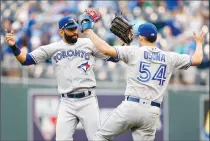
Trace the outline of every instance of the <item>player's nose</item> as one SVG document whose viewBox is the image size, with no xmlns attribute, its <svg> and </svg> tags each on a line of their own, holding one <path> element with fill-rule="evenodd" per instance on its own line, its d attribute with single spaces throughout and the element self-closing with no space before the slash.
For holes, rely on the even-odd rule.
<svg viewBox="0 0 210 141">
<path fill-rule="evenodd" d="M 77 35 L 79 32 L 78 27 L 77 29 L 72 32 Z"/>
</svg>

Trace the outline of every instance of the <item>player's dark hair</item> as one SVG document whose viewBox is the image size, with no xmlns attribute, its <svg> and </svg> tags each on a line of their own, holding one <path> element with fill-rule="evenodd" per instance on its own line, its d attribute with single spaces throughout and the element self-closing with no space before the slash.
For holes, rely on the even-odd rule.
<svg viewBox="0 0 210 141">
<path fill-rule="evenodd" d="M 156 41 L 157 37 L 158 36 L 153 36 L 155 37 L 151 37 L 147 38 L 146 36 L 146 40 L 152 43 L 154 43 Z"/>
</svg>

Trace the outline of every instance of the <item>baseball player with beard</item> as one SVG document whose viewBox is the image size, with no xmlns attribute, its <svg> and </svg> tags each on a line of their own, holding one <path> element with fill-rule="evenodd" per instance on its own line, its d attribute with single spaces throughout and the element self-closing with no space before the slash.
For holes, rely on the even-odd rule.
<svg viewBox="0 0 210 141">
<path fill-rule="evenodd" d="M 54 69 L 57 82 L 58 91 L 61 96 L 56 127 L 56 140 L 73 140 L 73 135 L 75 131 L 77 125 L 79 120 L 83 126 L 87 136 L 88 140 L 93 140 L 94 135 L 96 131 L 100 125 L 99 110 L 97 98 L 95 92 L 96 82 L 93 70 L 94 65 L 96 57 L 106 60 L 112 60 L 97 50 L 89 38 L 78 38 L 79 31 L 77 22 L 70 16 L 66 16 L 62 18 L 58 21 L 59 29 L 59 33 L 62 38 L 60 41 L 39 47 L 33 51 L 27 54 L 21 52 L 15 43 L 14 30 L 9 33 L 5 28 L 6 35 L 5 37 L 6 41 L 11 48 L 15 56 L 20 63 L 25 66 L 34 64 L 35 65 L 39 63 L 43 62 L 47 59 L 51 59 Z M 94 18 L 98 19 L 97 14 Z"/>
<path fill-rule="evenodd" d="M 84 33 L 89 36 L 89 37 L 97 49 L 104 54 L 114 57 L 126 63 L 127 65 L 127 85 L 125 93 L 125 101 L 122 102 L 104 122 L 97 132 L 94 139 L 96 141 L 108 141 L 113 140 L 116 136 L 121 134 L 129 130 L 131 130 L 134 141 L 149 141 L 154 140 L 156 131 L 156 127 L 158 119 L 160 112 L 160 108 L 163 98 L 165 89 L 166 89 L 170 78 L 173 72 L 178 69 L 187 69 L 191 66 L 199 65 L 202 61 L 203 57 L 202 45 L 204 41 L 204 34 L 202 31 L 198 37 L 194 32 L 194 39 L 197 45 L 194 54 L 190 56 L 186 54 L 179 54 L 174 52 L 170 52 L 164 51 L 156 47 L 157 29 L 154 25 L 150 23 L 146 23 L 139 26 L 137 35 L 140 47 L 136 46 L 120 46 L 112 47 L 100 38 L 93 32 L 91 24 L 91 19 L 86 19 L 85 22 L 80 23 L 85 26 L 86 26 L 86 30 L 84 30 Z"/>
</svg>

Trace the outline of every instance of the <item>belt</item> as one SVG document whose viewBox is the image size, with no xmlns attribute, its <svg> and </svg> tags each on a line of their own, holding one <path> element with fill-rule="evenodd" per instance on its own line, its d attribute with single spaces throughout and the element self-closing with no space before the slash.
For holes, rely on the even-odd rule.
<svg viewBox="0 0 210 141">
<path fill-rule="evenodd" d="M 76 93 L 71 93 L 61 94 L 61 97 L 76 98 L 82 98 L 88 96 L 92 95 L 91 94 L 91 92 L 89 89 L 88 91 Z"/>
<path fill-rule="evenodd" d="M 131 97 L 129 95 L 126 99 L 127 101 L 131 101 L 139 103 L 148 104 L 152 105 L 150 106 L 155 106 L 160 108 L 160 106 L 161 104 L 156 102 L 143 99 Z"/>
</svg>

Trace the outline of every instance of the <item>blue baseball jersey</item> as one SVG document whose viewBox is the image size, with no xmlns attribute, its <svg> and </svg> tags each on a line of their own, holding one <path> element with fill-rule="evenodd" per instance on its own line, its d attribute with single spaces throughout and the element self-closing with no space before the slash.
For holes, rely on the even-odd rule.
<svg viewBox="0 0 210 141">
<path fill-rule="evenodd" d="M 47 59 L 51 59 L 54 69 L 57 82 L 58 88 L 59 93 L 66 93 L 70 92 L 75 91 L 78 89 L 85 88 L 83 89 L 88 88 L 96 86 L 96 82 L 95 77 L 93 70 L 95 61 L 95 57 L 97 57 L 106 60 L 108 57 L 97 50 L 89 38 L 78 38 L 78 41 L 74 44 L 71 45 L 66 43 L 62 40 L 48 45 L 42 46 L 36 49 L 30 53 L 31 57 L 33 58 L 36 63 L 44 62 Z"/>
<path fill-rule="evenodd" d="M 164 51 L 156 47 L 145 46 L 141 47 L 133 46 L 117 46 L 115 47 L 117 54 L 117 58 L 127 64 L 127 85 L 125 93 L 125 95 L 129 95 L 146 99 L 153 101 L 162 102 L 165 89 L 166 89 L 172 74 L 172 72 L 178 69 L 187 69 L 190 67 L 191 63 L 191 58 L 189 55 L 185 54 L 180 54 L 173 52 Z"/>
</svg>

